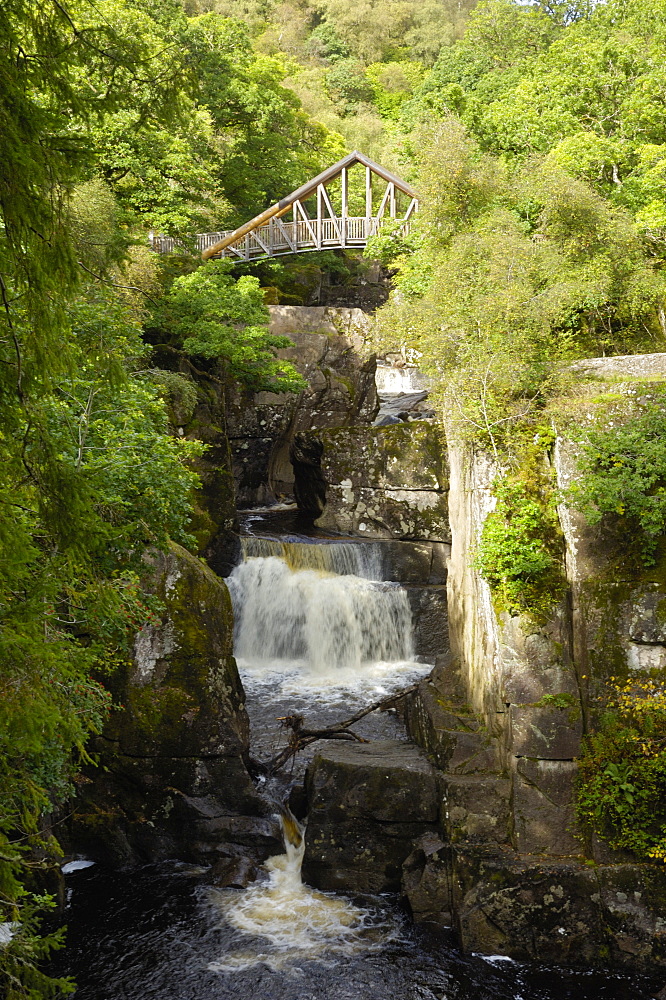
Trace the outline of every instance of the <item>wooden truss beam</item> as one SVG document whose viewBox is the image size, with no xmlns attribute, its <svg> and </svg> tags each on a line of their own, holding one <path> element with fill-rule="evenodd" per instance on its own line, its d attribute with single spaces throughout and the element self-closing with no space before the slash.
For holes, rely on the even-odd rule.
<svg viewBox="0 0 666 1000">
<path fill-rule="evenodd" d="M 205 249 L 202 254 L 204 260 L 216 256 L 238 243 L 243 238 L 252 232 L 262 248 L 266 245 L 257 235 L 257 230 L 271 225 L 271 221 L 280 219 L 292 208 L 295 220 L 298 209 L 305 215 L 302 202 L 316 193 L 318 206 L 317 217 L 317 246 L 321 247 L 322 235 L 322 202 L 326 204 L 341 244 L 346 245 L 348 209 L 348 169 L 356 164 L 366 166 L 366 216 L 369 220 L 372 215 L 372 176 L 377 175 L 388 184 L 377 219 L 381 218 L 388 204 L 391 219 L 396 217 L 396 192 L 400 191 L 415 201 L 417 196 L 413 188 L 395 175 L 359 152 L 355 151 L 315 177 L 256 217 Z M 339 176 L 341 177 L 342 189 L 342 207 L 341 220 L 337 219 L 326 190 L 326 185 Z M 283 237 L 286 232 L 280 227 Z"/>
</svg>

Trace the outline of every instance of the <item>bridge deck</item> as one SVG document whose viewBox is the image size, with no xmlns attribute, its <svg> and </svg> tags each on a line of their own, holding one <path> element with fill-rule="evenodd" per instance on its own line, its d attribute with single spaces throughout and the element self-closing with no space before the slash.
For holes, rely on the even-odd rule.
<svg viewBox="0 0 666 1000">
<path fill-rule="evenodd" d="M 381 230 L 384 219 L 361 217 L 303 220 L 292 222 L 272 219 L 266 224 L 247 234 L 220 252 L 217 256 L 248 260 L 268 256 L 274 256 L 333 248 L 364 248 L 369 238 L 377 234 Z M 201 253 L 232 235 L 233 231 L 196 235 L 196 248 Z M 174 252 L 178 242 L 172 237 L 154 236 L 152 242 L 153 249 L 160 253 Z M 405 230 L 409 228 L 409 220 L 404 220 Z"/>
</svg>

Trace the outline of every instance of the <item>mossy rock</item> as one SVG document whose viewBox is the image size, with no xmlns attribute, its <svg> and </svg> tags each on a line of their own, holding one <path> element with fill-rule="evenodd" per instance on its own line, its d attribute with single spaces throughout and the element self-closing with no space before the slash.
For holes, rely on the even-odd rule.
<svg viewBox="0 0 666 1000">
<path fill-rule="evenodd" d="M 227 586 L 199 559 L 172 542 L 167 550 L 146 553 L 145 591 L 158 597 L 164 607 L 159 623 L 146 625 L 136 637 L 133 662 L 115 685 L 115 699 L 124 706 L 115 710 L 96 746 L 100 767 L 90 768 L 80 796 L 72 829 L 74 846 L 105 862 L 128 863 L 172 857 L 203 861 L 218 857 L 220 853 L 246 851 L 264 856 L 278 847 L 266 824 L 267 807 L 257 793 L 245 766 L 249 733 L 244 692 L 232 653 L 233 615 Z M 250 834 L 258 824 L 256 837 Z"/>
</svg>

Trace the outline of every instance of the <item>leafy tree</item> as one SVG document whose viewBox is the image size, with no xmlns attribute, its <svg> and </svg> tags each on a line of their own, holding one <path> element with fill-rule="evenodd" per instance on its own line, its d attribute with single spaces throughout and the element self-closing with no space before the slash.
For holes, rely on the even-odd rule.
<svg viewBox="0 0 666 1000">
<path fill-rule="evenodd" d="M 288 338 L 274 336 L 268 333 L 268 313 L 258 279 L 247 274 L 236 281 L 229 274 L 232 265 L 225 261 L 210 261 L 192 273 L 176 279 L 162 306 L 155 312 L 154 321 L 158 327 L 173 334 L 184 351 L 195 356 L 219 360 L 229 376 L 256 390 L 300 392 L 307 384 L 291 363 L 275 358 L 275 350 L 293 344 Z"/>
<path fill-rule="evenodd" d="M 594 426 L 582 433 L 581 476 L 570 486 L 569 497 L 583 511 L 589 523 L 596 524 L 604 517 L 614 523 L 621 537 L 630 537 L 636 542 L 645 566 L 655 563 L 655 553 L 666 529 L 666 409 L 663 402 L 658 398 L 639 405 L 636 413 L 628 419 L 619 419 L 602 428 Z"/>
<path fill-rule="evenodd" d="M 187 530 L 186 496 L 195 478 L 182 463 L 188 453 L 165 436 L 166 422 L 158 395 L 137 372 L 144 349 L 137 324 L 116 296 L 80 286 L 85 267 L 108 282 L 127 245 L 109 188 L 92 180 L 96 159 L 92 130 L 101 117 L 130 102 L 136 82 L 151 78 L 157 52 L 142 31 L 124 38 L 89 3 L 10 0 L 0 9 L 0 118 L 4 140 L 0 172 L 0 548 L 0 922 L 10 925 L 12 939 L 0 949 L 0 991 L 10 998 L 46 996 L 66 987 L 38 968 L 59 935 L 39 936 L 40 919 L 48 903 L 38 876 L 57 852 L 47 817 L 68 792 L 89 733 L 101 727 L 110 698 L 94 677 L 127 655 L 128 638 L 150 615 L 137 587 L 136 566 L 140 546 Z M 153 89 L 152 114 L 168 116 L 175 81 L 167 74 Z M 152 472 L 146 457 L 156 453 L 159 467 Z M 108 14 L 133 7 L 108 3 Z"/>
<path fill-rule="evenodd" d="M 374 96 L 372 86 L 363 73 L 361 64 L 352 59 L 342 59 L 337 61 L 333 67 L 326 73 L 326 89 L 332 100 L 339 106 L 344 114 L 352 114 L 358 104 L 370 103 Z"/>
<path fill-rule="evenodd" d="M 665 290 L 663 276 L 651 265 L 629 213 L 549 163 L 534 162 L 511 169 L 482 151 L 453 119 L 433 132 L 421 162 L 422 211 L 409 240 L 416 249 L 397 258 L 399 296 L 379 315 L 386 342 L 399 339 L 420 351 L 433 372 L 447 380 L 453 414 L 494 448 L 497 437 L 542 405 L 547 394 L 562 382 L 568 362 L 575 357 L 653 349 L 663 343 L 661 312 Z"/>
<path fill-rule="evenodd" d="M 442 52 L 428 79 L 402 112 L 405 130 L 432 113 L 456 113 L 485 150 L 512 160 L 525 160 L 537 154 L 548 155 L 551 162 L 595 187 L 603 196 L 628 208 L 651 243 L 651 251 L 663 256 L 663 224 L 666 214 L 664 195 L 664 144 L 666 137 L 663 94 L 665 80 L 661 55 L 666 37 L 666 11 L 663 5 L 641 0 L 613 0 L 600 4 L 523 6 L 507 0 L 486 0 L 473 11 L 464 38 Z"/>
<path fill-rule="evenodd" d="M 352 5 L 343 0 L 318 0 L 315 7 L 323 14 L 325 23 L 330 24 L 351 53 L 367 65 L 374 62 L 407 57 L 429 64 L 433 62 L 442 46 L 448 44 L 461 33 L 466 13 L 474 6 L 474 2 L 452 3 L 447 0 L 429 0 L 425 2 L 413 0 L 368 0 Z"/>
<path fill-rule="evenodd" d="M 666 753 L 664 746 L 666 735 L 666 699 L 663 682 L 655 678 L 636 678 L 625 680 L 611 676 L 609 701 L 596 732 L 586 736 L 579 762 L 577 798 L 577 814 L 584 828 L 602 837 L 614 848 L 631 851 L 639 860 L 666 861 Z"/>
</svg>

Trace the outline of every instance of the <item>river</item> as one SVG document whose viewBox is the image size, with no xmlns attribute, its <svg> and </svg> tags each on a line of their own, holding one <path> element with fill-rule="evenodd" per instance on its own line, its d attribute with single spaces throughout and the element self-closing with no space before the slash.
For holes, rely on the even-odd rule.
<svg viewBox="0 0 666 1000">
<path fill-rule="evenodd" d="M 269 859 L 260 878 L 246 889 L 217 889 L 208 869 L 174 861 L 121 872 L 81 863 L 68 866 L 67 947 L 58 960 L 58 971 L 76 977 L 78 1000 L 395 1000 L 647 1000 L 664 984 L 632 974 L 556 969 L 513 962 L 502 956 L 461 956 L 450 932 L 414 927 L 395 896 L 351 897 L 316 891 L 302 882 L 300 871 L 303 848 L 299 826 L 289 821 L 284 854 Z M 235 649 L 246 693 L 253 734 L 253 756 L 266 761 L 287 739 L 276 718 L 302 712 L 309 724 L 328 725 L 426 674 L 431 667 L 414 656 L 410 607 L 401 585 L 385 581 L 381 544 L 302 536 L 288 519 L 258 514 L 246 516 L 242 560 L 229 579 L 236 619 Z M 370 715 L 355 728 L 366 739 L 406 739 L 396 715 L 384 712 Z M 286 776 L 270 792 L 284 794 L 292 777 Z M 308 758 L 297 759 L 292 776 L 301 776 Z"/>
</svg>

